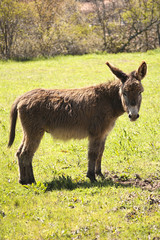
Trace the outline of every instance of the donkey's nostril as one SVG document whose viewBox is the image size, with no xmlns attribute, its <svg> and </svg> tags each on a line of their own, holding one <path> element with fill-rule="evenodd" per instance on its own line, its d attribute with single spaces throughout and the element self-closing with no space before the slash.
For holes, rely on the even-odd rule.
<svg viewBox="0 0 160 240">
<path fill-rule="evenodd" d="M 129 113 L 128 116 L 131 121 L 134 121 L 138 119 L 139 118 L 139 114 L 135 114 L 135 115 L 131 113 Z"/>
</svg>

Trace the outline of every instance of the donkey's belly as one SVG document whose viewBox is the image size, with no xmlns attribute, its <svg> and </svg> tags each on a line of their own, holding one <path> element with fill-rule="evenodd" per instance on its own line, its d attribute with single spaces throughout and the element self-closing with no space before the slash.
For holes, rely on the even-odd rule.
<svg viewBox="0 0 160 240">
<path fill-rule="evenodd" d="M 66 141 L 73 138 L 74 139 L 82 139 L 87 137 L 88 135 L 88 134 L 87 130 L 80 129 L 76 128 L 68 129 L 63 128 L 59 128 L 54 130 L 51 132 L 51 136 L 52 134 L 53 138 L 60 139 Z"/>
</svg>

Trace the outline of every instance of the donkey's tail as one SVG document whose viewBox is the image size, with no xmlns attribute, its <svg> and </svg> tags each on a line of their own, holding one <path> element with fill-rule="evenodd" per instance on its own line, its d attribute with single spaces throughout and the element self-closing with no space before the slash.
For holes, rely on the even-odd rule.
<svg viewBox="0 0 160 240">
<path fill-rule="evenodd" d="M 14 141 L 15 137 L 15 132 L 17 117 L 17 107 L 18 101 L 16 101 L 12 106 L 10 114 L 11 125 L 10 126 L 10 133 L 9 138 L 8 147 L 11 147 Z"/>
</svg>

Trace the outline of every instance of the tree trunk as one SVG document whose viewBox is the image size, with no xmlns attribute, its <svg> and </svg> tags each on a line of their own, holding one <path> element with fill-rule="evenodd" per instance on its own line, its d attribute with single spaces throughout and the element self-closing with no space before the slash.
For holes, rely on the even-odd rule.
<svg viewBox="0 0 160 240">
<path fill-rule="evenodd" d="M 157 26 L 157 31 L 158 41 L 159 47 L 160 45 L 160 23 L 158 23 Z"/>
</svg>

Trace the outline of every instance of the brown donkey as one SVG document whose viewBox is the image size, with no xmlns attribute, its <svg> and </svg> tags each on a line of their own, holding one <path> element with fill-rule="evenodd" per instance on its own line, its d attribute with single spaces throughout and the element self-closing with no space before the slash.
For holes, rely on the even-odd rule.
<svg viewBox="0 0 160 240">
<path fill-rule="evenodd" d="M 111 70 L 118 78 L 118 79 L 111 82 L 100 84 L 96 86 L 86 87 L 87 88 L 61 90 L 57 89 L 50 90 L 46 89 L 36 89 L 28 92 L 16 99 L 12 106 L 11 113 L 11 126 L 8 146 L 10 147 L 14 141 L 17 116 L 18 112 L 23 129 L 23 139 L 18 151 L 17 152 L 20 176 L 19 181 L 22 184 L 30 184 L 35 182 L 32 166 L 32 158 L 38 147 L 45 131 L 51 134 L 54 138 L 66 140 L 73 138 L 76 139 L 80 139 L 88 137 L 89 141 L 88 154 L 88 168 L 87 177 L 92 181 L 96 181 L 95 174 L 103 177 L 101 170 L 101 160 L 104 149 L 106 137 L 112 129 L 117 118 L 125 112 L 127 112 L 130 120 L 135 121 L 139 116 L 139 111 L 141 103 L 141 94 L 143 91 L 143 87 L 141 81 L 146 74 L 147 66 L 145 62 L 141 64 L 137 71 L 134 71 L 127 75 L 107 62 L 106 63 Z"/>
</svg>

